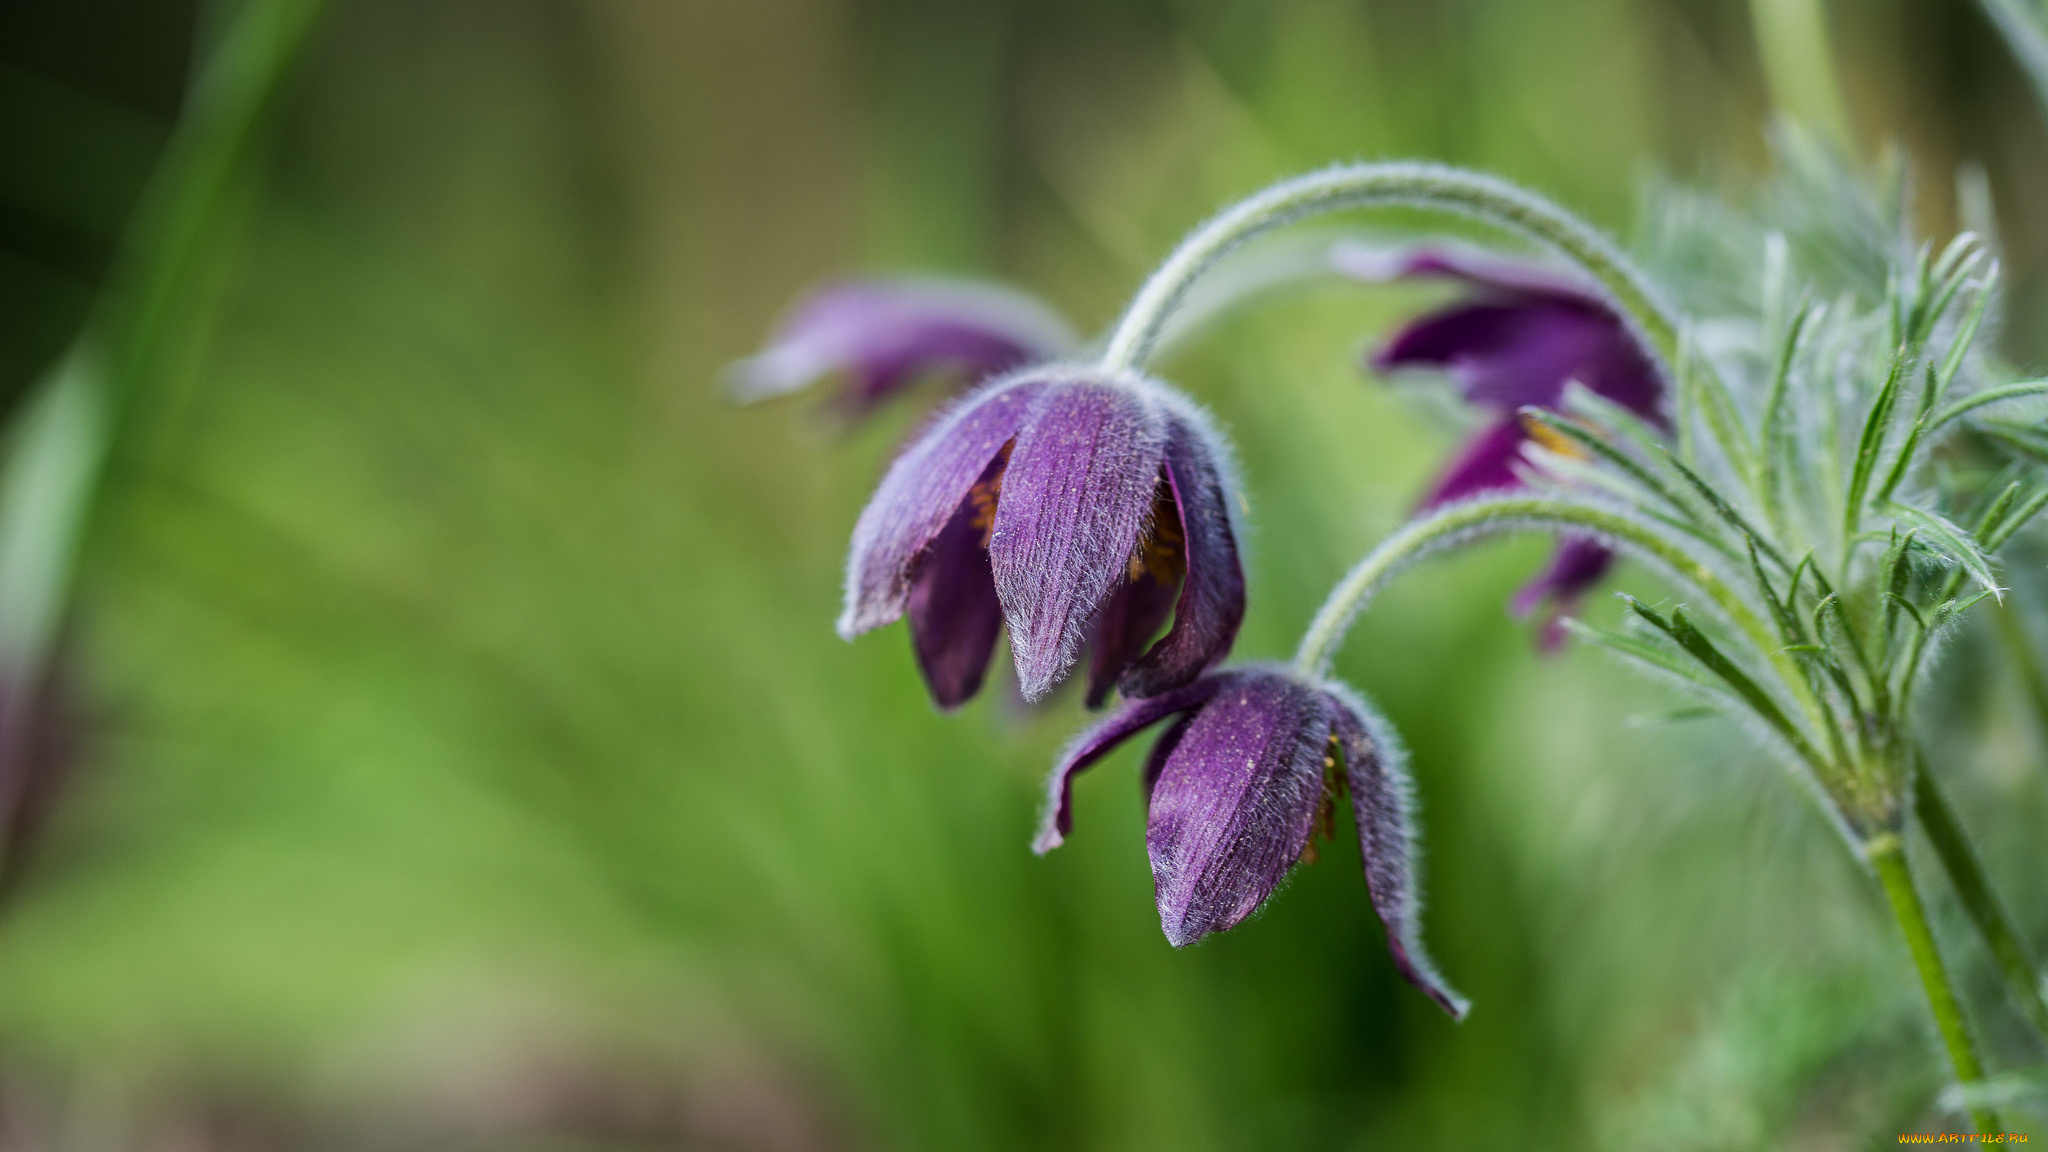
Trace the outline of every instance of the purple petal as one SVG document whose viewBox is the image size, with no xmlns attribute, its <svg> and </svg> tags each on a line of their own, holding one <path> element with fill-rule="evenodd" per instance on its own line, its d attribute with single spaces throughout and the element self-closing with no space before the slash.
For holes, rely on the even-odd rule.
<svg viewBox="0 0 2048 1152">
<path fill-rule="evenodd" d="M 1584 282 L 1545 266 L 1441 249 L 1417 249 L 1391 253 L 1345 244 L 1332 252 L 1332 264 L 1341 272 L 1372 281 L 1435 275 L 1459 280 L 1475 289 L 1472 300 L 1427 314 L 1399 331 L 1373 356 L 1372 367 L 1383 372 L 1406 366 L 1432 366 L 1448 371 L 1471 401 L 1511 411 L 1525 404 L 1558 407 L 1567 381 L 1575 380 L 1662 428 L 1667 426 L 1663 411 L 1664 388 L 1653 363 L 1617 312 Z"/>
<path fill-rule="evenodd" d="M 837 626 L 841 637 L 851 637 L 897 620 L 906 609 L 915 565 L 935 537 L 952 519 L 976 481 L 1022 426 L 1029 409 L 1045 390 L 1044 382 L 1029 379 L 996 383 L 972 395 L 935 421 L 893 464 L 856 524 L 848 558 L 844 609 Z"/>
<path fill-rule="evenodd" d="M 1424 276 L 1451 276 L 1476 288 L 1476 300 L 1431 313 L 1399 332 L 1374 358 L 1378 369 L 1421 363 L 1448 369 L 1472 401 L 1512 411 L 1526 404 L 1557 408 L 1567 383 L 1575 380 L 1666 430 L 1661 378 L 1619 316 L 1591 290 L 1544 267 L 1442 250 L 1421 249 L 1389 254 L 1353 245 L 1336 249 L 1331 260 L 1341 270 L 1366 279 Z M 1526 433 L 1518 420 L 1511 416 L 1490 426 L 1466 446 L 1421 502 L 1424 510 L 1481 493 L 1522 487 L 1516 471 Z M 1526 614 L 1547 598 L 1557 606 L 1541 633 L 1544 648 L 1556 648 L 1565 638 L 1560 623 L 1582 593 L 1604 574 L 1612 558 L 1595 544 L 1567 540 L 1547 570 L 1522 589 L 1513 602 L 1518 614 Z"/>
<path fill-rule="evenodd" d="M 1245 613 L 1245 582 L 1233 528 L 1221 452 L 1212 442 L 1212 435 L 1198 419 L 1176 413 L 1171 421 L 1164 468 L 1184 541 L 1184 574 L 1172 629 L 1123 675 L 1118 688 L 1127 696 L 1147 696 L 1186 683 L 1221 661 L 1229 653 Z"/>
<path fill-rule="evenodd" d="M 1182 947 L 1242 922 L 1268 897 L 1298 859 L 1309 840 L 1324 791 L 1324 758 L 1331 729 L 1331 709 L 1324 695 L 1277 671 L 1243 674 L 1194 713 L 1164 763 L 1150 792 L 1147 841 L 1163 931 L 1174 946 Z"/>
<path fill-rule="evenodd" d="M 1338 684 L 1325 685 L 1333 706 L 1335 731 L 1342 746 L 1345 774 L 1358 829 L 1364 873 L 1372 903 L 1384 927 L 1392 961 L 1400 974 L 1457 1019 L 1464 1018 L 1470 1003 L 1454 991 L 1435 970 L 1420 940 L 1419 863 L 1411 829 L 1411 792 L 1404 765 L 1405 755 L 1389 726 L 1353 692 Z"/>
<path fill-rule="evenodd" d="M 1118 677 L 1141 656 L 1173 612 L 1178 589 L 1177 582 L 1167 582 L 1149 566 L 1133 564 L 1138 570 L 1113 591 L 1096 618 L 1093 628 L 1086 707 L 1099 708 L 1118 681 Z M 1155 511 L 1153 532 L 1158 532 L 1161 517 L 1173 515 L 1169 499 L 1165 508 Z"/>
<path fill-rule="evenodd" d="M 1075 346 L 1071 332 L 1060 318 L 1031 297 L 1001 286 L 965 281 L 923 280 L 862 280 L 827 286 L 800 301 L 760 353 L 727 369 L 731 390 L 741 400 L 754 400 L 801 390 L 830 375 L 844 377 L 841 405 L 861 412 L 915 380 L 932 372 L 949 371 L 971 381 L 1061 354 Z"/>
<path fill-rule="evenodd" d="M 1426 511 L 1450 503 L 1486 493 L 1518 489 L 1524 486 L 1514 467 L 1522 461 L 1522 447 L 1527 437 L 1519 416 L 1510 416 L 1483 430 L 1466 445 L 1437 479 L 1420 502 L 1418 511 Z"/>
<path fill-rule="evenodd" d="M 1048 782 L 1048 800 L 1040 831 L 1033 843 L 1033 851 L 1042 855 L 1059 846 L 1072 828 L 1071 797 L 1072 778 L 1093 764 L 1130 736 L 1170 715 L 1198 705 L 1237 679 L 1231 674 L 1207 677 L 1169 693 L 1128 702 L 1074 739 L 1062 755 Z"/>
<path fill-rule="evenodd" d="M 1003 604 L 1020 683 L 1027 699 L 1042 697 L 1074 661 L 1092 618 L 1123 575 L 1148 519 L 1164 449 L 1165 423 L 1157 407 L 1129 389 L 1090 380 L 1048 387 L 1016 438 L 989 547 L 997 590 Z"/>
<path fill-rule="evenodd" d="M 1183 714 L 1162 732 L 1149 751 L 1140 779 L 1141 795 L 1149 811 L 1153 792 L 1166 764 L 1178 747 L 1193 719 L 1191 714 Z"/>
<path fill-rule="evenodd" d="M 985 470 L 971 492 L 919 560 L 908 600 L 907 613 L 917 660 L 935 704 L 950 711 L 972 698 L 981 688 L 1003 618 L 984 541 L 994 505 L 994 485 L 999 481 L 1004 462 L 999 455 Z"/>
<path fill-rule="evenodd" d="M 1373 366 L 1382 372 L 1409 366 L 1439 367 L 1449 372 L 1469 401 L 1511 411 L 1525 405 L 1560 406 L 1566 384 L 1574 378 L 1596 392 L 1634 408 L 1656 388 L 1630 376 L 1632 340 L 1615 317 L 1582 304 L 1551 301 L 1481 302 L 1453 306 L 1425 316 L 1402 329 L 1374 356 Z"/>
<path fill-rule="evenodd" d="M 1561 625 L 1562 618 L 1574 613 L 1583 596 L 1606 575 L 1614 560 L 1614 553 L 1594 539 L 1569 535 L 1563 539 L 1548 566 L 1518 591 L 1510 605 L 1517 616 L 1528 616 L 1547 600 L 1552 604 L 1552 613 L 1542 629 L 1540 642 L 1547 651 L 1555 651 L 1567 637 Z"/>
</svg>

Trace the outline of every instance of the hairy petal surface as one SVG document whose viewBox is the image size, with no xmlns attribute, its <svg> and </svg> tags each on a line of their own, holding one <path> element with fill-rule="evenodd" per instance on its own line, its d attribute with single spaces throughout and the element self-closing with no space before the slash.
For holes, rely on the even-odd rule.
<svg viewBox="0 0 2048 1152">
<path fill-rule="evenodd" d="M 971 699 L 981 688 L 1003 619 L 984 542 L 1003 461 L 999 453 L 918 562 L 907 605 L 907 615 L 918 664 L 934 703 L 948 711 Z"/>
<path fill-rule="evenodd" d="M 1159 769 L 1150 791 L 1147 843 L 1163 931 L 1174 946 L 1182 947 L 1242 922 L 1269 896 L 1300 857 L 1312 833 L 1324 786 L 1323 758 L 1332 723 L 1330 703 L 1321 693 L 1279 672 L 1253 672 L 1236 677 L 1190 717 Z"/>
<path fill-rule="evenodd" d="M 759 354 L 736 363 L 727 370 L 727 386 L 736 399 L 750 401 L 802 390 L 829 376 L 843 378 L 838 404 L 855 414 L 863 413 L 923 375 L 949 371 L 971 381 L 1062 354 L 1076 345 L 1071 330 L 1055 313 L 1028 295 L 991 283 L 930 279 L 866 279 L 825 286 L 799 301 Z"/>
<path fill-rule="evenodd" d="M 1239 679 L 1238 674 L 1227 673 L 1201 679 L 1178 689 L 1155 696 L 1131 700 L 1072 740 L 1056 765 L 1048 782 L 1048 799 L 1039 834 L 1034 840 L 1033 851 L 1041 855 L 1059 846 L 1072 828 L 1071 795 L 1072 779 L 1135 734 L 1169 716 L 1198 706 Z"/>
<path fill-rule="evenodd" d="M 1000 381 L 971 395 L 940 417 L 894 462 L 857 522 L 848 556 L 844 608 L 837 628 L 846 639 L 897 620 L 905 610 L 916 565 L 934 538 L 953 518 L 973 486 L 1006 445 L 1016 437 L 1030 409 L 1047 387 L 1038 380 Z"/>
<path fill-rule="evenodd" d="M 1246 586 L 1230 511 L 1231 493 L 1221 447 L 1203 424 L 1177 413 L 1171 416 L 1165 454 L 1165 475 L 1184 542 L 1184 571 L 1172 629 L 1123 675 L 1118 686 L 1125 696 L 1151 695 L 1184 684 L 1221 661 L 1231 650 L 1246 609 Z"/>
<path fill-rule="evenodd" d="M 1094 616 L 1123 575 L 1147 523 L 1165 444 L 1165 420 L 1157 407 L 1130 389 L 1090 380 L 1049 385 L 1016 437 L 989 545 L 996 587 L 1003 605 L 1022 692 L 1028 701 L 1042 697 L 1073 663 Z"/>
<path fill-rule="evenodd" d="M 1411 787 L 1405 771 L 1405 753 L 1388 726 L 1360 697 L 1341 685 L 1325 685 L 1333 706 L 1333 718 L 1359 835 L 1363 869 L 1372 903 L 1384 927 L 1392 960 L 1400 974 L 1457 1019 L 1463 1019 L 1470 1005 L 1437 973 L 1420 939 L 1419 856 L 1413 837 Z"/>
</svg>

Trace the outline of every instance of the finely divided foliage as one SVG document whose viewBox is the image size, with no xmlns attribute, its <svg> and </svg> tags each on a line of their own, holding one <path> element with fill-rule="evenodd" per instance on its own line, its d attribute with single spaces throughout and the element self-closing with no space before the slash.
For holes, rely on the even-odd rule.
<svg viewBox="0 0 2048 1152">
<path fill-rule="evenodd" d="M 1677 366 L 1680 428 L 1675 443 L 1635 413 L 1583 390 L 1568 397 L 1564 416 L 1530 410 L 1524 417 L 1554 433 L 1562 450 L 1533 453 L 1560 500 L 1611 505 L 1694 563 L 1679 575 L 1708 603 L 1732 598 L 1751 619 L 1767 627 L 1701 627 L 1683 603 L 1664 611 L 1632 601 L 1624 630 L 1577 629 L 1628 659 L 1683 678 L 1748 718 L 1826 788 L 1847 828 L 1861 839 L 1900 826 L 1912 768 L 1911 709 L 1929 641 L 1979 598 L 1999 592 L 1988 553 L 2035 510 L 2044 487 L 2032 468 L 2009 467 L 1993 438 L 1998 424 L 1971 416 L 1989 410 L 1991 364 L 1975 347 L 1995 297 L 1996 267 L 1979 238 L 1961 235 L 1938 254 L 1908 247 L 1900 226 L 1873 252 L 1877 236 L 1850 229 L 1819 235 L 1770 230 L 1764 216 L 1755 315 L 1700 317 L 1714 341 L 1695 340 Z M 1894 269 L 1880 284 L 1838 272 L 1882 259 Z M 1827 253 L 1835 266 L 1808 275 L 1799 253 Z M 1861 222 L 1885 210 L 1866 201 L 1842 217 Z M 1767 203 L 1807 203 L 1781 192 Z"/>
<path fill-rule="evenodd" d="M 2048 381 L 2019 380 L 1986 349 L 1998 315 L 1998 267 L 1987 240 L 1966 233 L 1937 248 L 1911 242 L 1898 180 L 1854 174 L 1789 134 L 1779 139 L 1780 178 L 1745 205 L 1666 188 L 1652 203 L 1639 266 L 1564 209 L 1490 177 L 1425 164 L 1350 165 L 1276 184 L 1194 231 L 1136 296 L 1095 365 L 1045 367 L 987 385 L 933 424 L 891 469 L 853 534 L 843 632 L 850 636 L 910 612 L 928 682 L 943 707 L 971 696 L 1004 620 L 1026 696 L 1040 696 L 1092 644 L 1095 706 L 1115 683 L 1125 701 L 1071 746 L 1054 772 L 1040 853 L 1071 831 L 1070 779 L 1139 731 L 1169 721 L 1147 760 L 1148 846 L 1164 934 L 1177 946 L 1243 922 L 1282 883 L 1341 794 L 1351 798 L 1369 891 L 1398 970 L 1455 1017 L 1465 1011 L 1420 947 L 1412 803 L 1396 737 L 1367 702 L 1329 677 L 1347 628 L 1389 579 L 1431 554 L 1491 535 L 1538 530 L 1565 540 L 1557 560 L 1521 600 L 1552 596 L 1564 617 L 1619 553 L 1647 563 L 1676 594 L 1668 603 L 1625 597 L 1616 628 L 1563 619 L 1572 632 L 1727 712 L 1801 776 L 1883 886 L 1912 951 L 1959 1083 L 1975 1086 L 1984 1072 L 1906 863 L 1904 832 L 1917 815 L 2022 1014 L 2048 1037 L 2040 981 L 1925 763 L 1920 700 L 1940 637 L 1978 604 L 2001 597 L 1996 554 L 2048 504 L 2048 433 L 2028 415 Z M 1191 287 L 1252 237 L 1309 214 L 1384 204 L 1472 216 L 1538 242 L 1566 260 L 1560 267 L 1434 248 L 1392 253 L 1339 246 L 1325 266 L 1355 278 L 1449 276 L 1471 295 L 1395 334 L 1375 366 L 1439 366 L 1493 419 L 1400 528 L 1345 575 L 1308 628 L 1292 665 L 1210 669 L 1227 652 L 1244 608 L 1227 448 L 1193 405 L 1139 371 Z"/>
</svg>

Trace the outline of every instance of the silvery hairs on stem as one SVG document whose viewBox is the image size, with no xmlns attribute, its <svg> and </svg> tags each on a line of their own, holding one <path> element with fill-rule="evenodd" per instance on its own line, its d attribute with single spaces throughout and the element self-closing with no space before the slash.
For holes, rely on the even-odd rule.
<svg viewBox="0 0 2048 1152">
<path fill-rule="evenodd" d="M 1391 731 L 1355 693 L 1329 678 L 1349 626 L 1386 581 L 1429 554 L 1519 530 L 1561 534 L 1567 545 L 1538 589 L 1560 593 L 1565 617 L 1617 552 L 1648 564 L 1681 599 L 1663 606 L 1628 597 L 1620 629 L 1568 622 L 1571 631 L 1724 710 L 1806 780 L 1833 822 L 1881 876 L 1912 942 L 1960 1079 L 1973 1078 L 1971 1046 L 1906 883 L 1899 839 L 1910 810 L 1940 819 L 1921 760 L 1915 692 L 1939 667 L 1926 656 L 1976 602 L 1999 595 L 1994 556 L 2048 501 L 2048 435 L 2010 415 L 2048 383 L 2012 379 L 1979 344 L 1996 320 L 1996 265 L 1987 242 L 1965 234 L 1937 253 L 1909 242 L 1900 202 L 1788 135 L 1779 140 L 1783 178 L 1746 207 L 1667 192 L 1646 235 L 1652 278 L 1597 231 L 1549 201 L 1492 177 L 1429 164 L 1347 164 L 1273 185 L 1196 228 L 1137 293 L 1095 360 L 1037 366 L 987 384 L 935 421 L 905 450 L 856 530 L 842 630 L 850 635 L 910 613 L 921 665 L 942 707 L 971 696 L 1004 621 L 1027 695 L 1040 694 L 1090 651 L 1096 705 L 1116 686 L 1125 702 L 1063 757 L 1040 850 L 1058 845 L 1070 827 L 1067 779 L 1140 729 L 1172 719 L 1146 764 L 1150 849 L 1163 929 L 1176 946 L 1242 922 L 1281 884 L 1340 790 L 1352 793 L 1371 891 L 1402 973 L 1458 1016 L 1464 1006 L 1429 966 L 1416 934 L 1412 814 Z M 1361 278 L 1445 274 L 1468 287 L 1469 299 L 1404 329 L 1372 364 L 1439 366 L 1498 421 L 1447 470 L 1415 516 L 1343 577 L 1307 631 L 1291 666 L 1212 670 L 1227 654 L 1244 607 L 1229 449 L 1202 411 L 1142 370 L 1184 299 L 1235 248 L 1276 227 L 1328 211 L 1375 206 L 1422 207 L 1478 219 L 1552 250 L 1564 267 L 1416 249 L 1376 262 L 1333 250 L 1331 270 Z M 1008 325 L 982 342 L 960 337 L 957 307 L 922 349 L 959 367 L 961 347 L 1032 356 L 1019 332 L 1052 330 L 1015 302 L 975 313 Z M 1972 915 L 1992 943 L 2008 927 L 1990 900 Z M 1961 885 L 1975 859 L 1962 849 L 1941 856 Z M 901 377 L 907 349 L 900 338 L 880 357 Z"/>
</svg>

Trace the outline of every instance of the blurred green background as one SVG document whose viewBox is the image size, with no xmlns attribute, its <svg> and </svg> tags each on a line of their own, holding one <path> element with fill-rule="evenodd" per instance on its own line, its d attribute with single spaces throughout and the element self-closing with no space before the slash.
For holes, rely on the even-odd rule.
<svg viewBox="0 0 2048 1152">
<path fill-rule="evenodd" d="M 1070 845 L 1041 861 L 1026 849 L 1052 753 L 1085 716 L 1072 693 L 1029 716 L 994 693 L 954 717 L 933 714 L 898 628 L 845 645 L 831 635 L 845 535 L 913 411 L 838 436 L 811 403 L 733 410 L 715 384 L 801 290 L 835 274 L 902 268 L 1000 276 L 1041 292 L 1088 330 L 1102 325 L 1181 232 L 1229 198 L 1331 159 L 1421 156 L 1498 170 L 1627 233 L 1642 181 L 1660 174 L 1738 190 L 1762 170 L 1768 106 L 1745 5 L 1733 0 L 587 0 L 334 0 L 314 27 L 177 290 L 169 339 L 139 382 L 90 531 L 63 654 L 79 748 L 0 903 L 0 1146 L 9 1149 L 682 1149 L 1865 1148 L 1941 1123 L 1941 1065 L 1892 928 L 1841 845 L 1792 784 L 1717 725 L 1643 723 L 1671 701 L 1582 649 L 1546 660 L 1500 606 L 1545 550 L 1530 540 L 1435 563 L 1375 607 L 1340 665 L 1410 740 L 1427 838 L 1428 939 L 1476 1011 L 1456 1026 L 1393 975 L 1348 842 L 1299 873 L 1256 921 L 1181 954 L 1157 930 L 1131 751 L 1082 780 Z M 1399 521 L 1458 430 L 1445 404 L 1358 375 L 1362 343 L 1433 296 L 1327 286 L 1260 303 L 1163 366 L 1232 429 L 1256 512 L 1243 657 L 1281 657 L 1342 567 Z M 164 0 L 93 0 L 0 13 L 0 392 L 13 410 L 123 274 L 121 235 L 222 16 Z M 2048 134 L 2005 50 L 1964 0 L 1856 0 L 1833 8 L 1843 82 L 1864 148 L 1907 147 L 1926 231 L 1952 233 L 1960 166 L 1988 175 L 2014 285 L 2006 353 L 2048 359 Z M 2015 690 L 1988 676 L 1964 683 L 1977 732 L 1949 777 L 2014 908 L 2042 942 L 2042 745 Z M 2004 1019 L 1983 955 L 1932 891 L 2000 1062 L 2038 1061 Z"/>
</svg>

